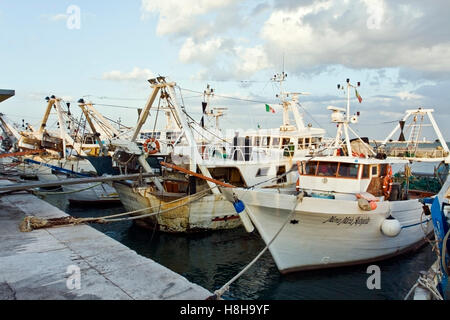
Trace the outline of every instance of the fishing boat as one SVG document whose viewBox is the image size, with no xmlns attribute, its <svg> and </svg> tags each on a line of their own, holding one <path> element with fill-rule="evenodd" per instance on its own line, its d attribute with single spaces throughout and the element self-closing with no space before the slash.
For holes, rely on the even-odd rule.
<svg viewBox="0 0 450 320">
<path fill-rule="evenodd" d="M 143 172 L 156 173 L 156 167 L 149 164 L 157 161 L 158 171 L 162 176 L 143 180 L 138 184 L 128 181 L 118 182 L 113 184 L 118 193 L 123 204 L 127 210 L 138 210 L 137 216 L 143 213 L 157 213 L 150 217 L 135 221 L 139 225 L 167 232 L 192 232 L 200 230 L 235 228 L 241 223 L 231 204 L 224 199 L 213 183 L 202 180 L 188 179 L 183 175 L 180 180 L 179 173 L 160 170 L 160 158 L 169 162 L 171 148 L 162 148 L 162 143 L 153 136 L 147 139 L 141 148 L 137 141 L 143 125 L 147 120 L 151 108 L 154 102 L 159 95 L 164 105 L 158 104 L 158 109 L 163 108 L 170 111 L 175 122 L 182 132 L 173 146 L 193 146 L 187 148 L 190 161 L 187 166 L 196 172 L 197 168 L 205 175 L 210 177 L 209 173 L 199 162 L 200 156 L 197 150 L 195 138 L 188 123 L 185 112 L 178 103 L 175 94 L 175 83 L 166 81 L 165 76 L 149 80 L 153 90 L 141 115 L 130 140 L 114 139 L 110 142 L 116 148 L 116 152 L 123 160 L 118 164 L 127 165 L 131 163 L 138 164 Z"/>
<path fill-rule="evenodd" d="M 425 109 L 421 107 L 416 109 L 406 110 L 404 117 L 399 122 L 392 131 L 380 145 L 389 158 L 411 160 L 415 162 L 439 162 L 447 160 L 450 156 L 450 151 L 433 115 L 434 109 Z M 422 135 L 427 126 L 432 128 L 437 137 L 436 141 L 427 141 L 425 137 L 422 140 Z M 393 141 L 392 137 L 400 130 L 399 138 Z M 432 147 L 436 142 L 439 145 Z M 426 122 L 427 117 L 429 121 Z"/>
<path fill-rule="evenodd" d="M 281 273 L 343 266 L 373 262 L 395 256 L 421 246 L 433 230 L 428 206 L 420 200 L 434 195 L 428 192 L 411 194 L 400 184 L 393 182 L 392 165 L 410 163 L 404 159 L 391 159 L 385 154 L 376 151 L 350 128 L 350 124 L 358 121 L 350 116 L 350 95 L 348 95 L 347 108 L 327 107 L 332 111 L 331 120 L 337 127 L 335 143 L 324 155 L 312 157 L 305 161 L 298 162 L 298 186 L 278 190 L 268 189 L 248 190 L 240 188 L 219 188 L 229 201 L 234 204 L 250 232 L 254 226 L 268 246 L 278 268 Z M 446 178 L 438 196 L 441 206 L 450 185 L 450 179 Z M 347 80 L 347 92 L 356 87 Z M 352 140 L 348 132 L 352 133 L 357 137 Z M 252 224 L 245 219 L 249 218 Z"/>
<path fill-rule="evenodd" d="M 326 148 L 331 140 L 325 138 L 325 130 L 305 123 L 303 115 L 299 110 L 299 96 L 309 94 L 302 92 L 285 92 L 282 87 L 287 75 L 283 72 L 274 76 L 271 80 L 279 84 L 280 92 L 277 96 L 280 100 L 283 116 L 282 124 L 276 128 L 239 131 L 235 131 L 233 136 L 223 136 L 224 143 L 209 144 L 200 142 L 198 146 L 201 157 L 201 162 L 208 170 L 214 179 L 222 180 L 241 187 L 277 187 L 296 183 L 296 161 L 301 160 Z M 174 164 L 183 164 L 181 157 L 174 157 Z M 290 117 L 292 113 L 294 122 Z M 270 109 L 274 109 L 267 105 Z"/>
<path fill-rule="evenodd" d="M 298 111 L 296 116 L 297 126 L 301 123 L 301 128 L 289 124 L 288 112 L 293 109 L 293 102 L 283 101 L 285 114 L 283 126 L 275 130 L 253 132 L 251 136 L 234 137 L 231 141 L 217 131 L 213 132 L 210 127 L 204 125 L 205 121 L 198 123 L 188 115 L 184 107 L 180 107 L 175 96 L 175 83 L 166 81 L 164 77 L 149 80 L 153 89 L 145 109 L 142 112 L 131 141 L 115 140 L 111 142 L 127 161 L 134 161 L 140 165 L 144 171 L 155 173 L 157 169 L 149 165 L 149 158 L 156 158 L 161 176 L 137 185 L 130 182 L 115 182 L 114 186 L 119 194 L 122 202 L 128 210 L 138 211 L 138 215 L 146 209 L 157 214 L 147 219 L 138 220 L 138 224 L 168 232 L 186 232 L 234 228 L 242 224 L 233 207 L 220 193 L 212 180 L 248 186 L 255 185 L 267 185 L 274 186 L 286 183 L 291 179 L 292 167 L 296 160 L 303 159 L 305 155 L 310 154 L 315 147 L 321 145 L 324 133 L 323 129 L 304 126 Z M 141 149 L 137 141 L 142 126 L 147 119 L 151 107 L 159 92 L 165 109 L 170 111 L 181 133 L 170 149 L 163 149 L 161 144 L 154 136 L 147 139 Z M 194 173 L 198 172 L 209 180 L 203 180 L 179 170 L 177 167 Z M 206 100 L 203 104 L 204 114 L 210 114 Z M 174 166 L 161 168 L 161 160 Z M 294 102 L 298 94 L 293 94 Z"/>
<path fill-rule="evenodd" d="M 27 129 L 20 132 L 20 136 L 16 144 L 16 148 L 21 151 L 43 150 L 39 155 L 26 156 L 22 158 L 23 165 L 15 167 L 22 172 L 21 176 L 28 178 L 32 175 L 36 179 L 45 181 L 66 179 L 68 177 L 88 177 L 97 175 L 95 168 L 86 160 L 80 156 L 99 155 L 102 146 L 95 141 L 96 135 L 86 131 L 83 125 L 72 116 L 70 109 L 70 103 L 64 103 L 63 99 L 53 96 L 46 98 L 47 106 L 43 118 L 37 131 L 31 125 L 27 125 Z M 68 200 L 71 204 L 114 203 L 120 203 L 118 196 L 114 189 L 107 184 L 88 184 L 75 186 L 67 186 L 63 187 L 63 193 L 68 194 Z M 58 130 L 54 131 L 47 128 L 47 123 L 53 108 L 56 112 Z"/>
</svg>

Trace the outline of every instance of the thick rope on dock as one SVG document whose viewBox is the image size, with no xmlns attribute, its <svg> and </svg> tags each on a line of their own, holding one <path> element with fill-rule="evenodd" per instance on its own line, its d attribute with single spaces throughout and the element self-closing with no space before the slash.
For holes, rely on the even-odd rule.
<svg viewBox="0 0 450 320">
<path fill-rule="evenodd" d="M 70 225 L 77 225 L 88 222 L 94 223 L 106 223 L 106 221 L 101 218 L 81 218 L 67 217 L 47 219 L 40 218 L 31 216 L 26 216 L 19 226 L 20 232 L 30 232 L 37 229 L 51 228 L 52 227 Z"/>
<path fill-rule="evenodd" d="M 118 222 L 136 220 L 150 217 L 174 210 L 199 200 L 207 195 L 209 191 L 216 187 L 216 186 L 197 193 L 193 196 L 188 196 L 165 203 L 164 205 L 167 205 L 176 202 L 182 201 L 189 198 L 190 200 L 181 204 L 161 211 L 161 204 L 156 206 L 136 210 L 123 213 L 100 217 L 88 218 L 83 218 L 67 217 L 47 219 L 30 216 L 25 217 L 19 226 L 20 232 L 30 232 L 34 230 L 50 228 L 55 227 L 77 225 L 87 223 L 91 223 L 104 224 L 112 222 Z M 155 208 L 159 208 L 157 212 L 148 213 L 136 216 L 121 218 L 122 217 L 155 209 Z"/>
</svg>

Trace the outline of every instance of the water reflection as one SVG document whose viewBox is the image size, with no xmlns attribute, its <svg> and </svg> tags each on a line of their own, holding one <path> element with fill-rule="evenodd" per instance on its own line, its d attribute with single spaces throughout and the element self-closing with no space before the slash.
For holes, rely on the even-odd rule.
<svg viewBox="0 0 450 320">
<path fill-rule="evenodd" d="M 381 270 L 381 290 L 367 290 L 366 282 L 370 274 L 365 273 L 368 265 L 302 272 L 283 276 L 278 271 L 270 253 L 266 252 L 254 266 L 231 286 L 224 299 L 262 299 L 275 300 L 326 299 L 403 299 L 416 280 L 420 271 L 428 269 L 436 258 L 428 244 L 416 252 L 378 263 Z M 264 248 L 264 244 L 257 232 L 250 234 L 246 232 L 244 228 L 187 235 L 180 235 L 160 233 L 138 227 L 131 222 L 122 222 L 105 225 L 92 225 L 97 229 L 127 246 L 138 253 L 152 259 L 211 291 L 218 289 L 240 271 Z M 46 197 L 46 200 L 76 217 L 93 217 L 125 212 L 124 207 L 104 208 L 74 208 L 67 206 L 63 196 Z"/>
</svg>

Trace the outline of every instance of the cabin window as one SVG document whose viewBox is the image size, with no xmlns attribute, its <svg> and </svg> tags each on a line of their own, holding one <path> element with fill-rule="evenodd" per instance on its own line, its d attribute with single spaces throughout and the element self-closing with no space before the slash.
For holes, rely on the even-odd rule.
<svg viewBox="0 0 450 320">
<path fill-rule="evenodd" d="M 257 136 L 256 138 L 255 136 L 255 146 L 259 147 L 261 144 L 261 137 Z"/>
<path fill-rule="evenodd" d="M 372 174 L 371 172 L 372 176 L 378 176 L 378 167 L 375 165 L 371 167 L 372 169 L 371 168 Z"/>
<path fill-rule="evenodd" d="M 141 134 L 141 138 L 144 139 L 154 138 L 159 139 L 161 138 L 161 132 L 146 132 Z M 168 132 L 167 134 L 169 134 Z"/>
<path fill-rule="evenodd" d="M 286 167 L 284 166 L 281 166 L 277 167 L 277 176 L 281 178 L 277 179 L 277 183 L 283 183 L 287 182 L 287 180 L 286 175 L 284 175 L 286 172 Z M 283 177 L 280 177 L 281 176 Z"/>
<path fill-rule="evenodd" d="M 316 148 L 320 145 L 321 141 L 321 138 L 317 137 L 313 137 L 311 141 L 312 141 L 312 146 L 313 144 Z"/>
<path fill-rule="evenodd" d="M 314 161 L 310 161 L 306 163 L 305 168 L 306 175 L 314 175 L 316 174 L 317 162 Z"/>
<path fill-rule="evenodd" d="M 310 138 L 305 138 L 305 148 L 309 148 L 310 142 Z"/>
<path fill-rule="evenodd" d="M 256 177 L 267 176 L 268 174 L 269 168 L 259 168 L 256 174 Z"/>
<path fill-rule="evenodd" d="M 217 167 L 219 168 L 214 168 L 208 169 L 213 179 L 220 180 L 224 180 L 235 186 L 243 187 L 247 187 L 247 186 L 245 182 L 239 169 L 234 167 Z"/>
<path fill-rule="evenodd" d="M 281 148 L 284 149 L 284 148 L 288 148 L 288 146 L 290 142 L 290 138 L 283 138 L 282 140 L 282 144 Z"/>
<path fill-rule="evenodd" d="M 319 162 L 319 164 L 317 174 L 318 176 L 322 176 L 335 177 L 336 175 L 338 164 L 339 163 L 333 162 Z"/>
<path fill-rule="evenodd" d="M 370 166 L 368 165 L 363 165 L 362 179 L 363 178 L 367 178 L 365 179 L 369 178 L 370 172 Z"/>
<path fill-rule="evenodd" d="M 279 137 L 275 137 L 273 138 L 272 147 L 276 148 L 279 147 L 280 143 L 280 139 Z"/>
<path fill-rule="evenodd" d="M 299 138 L 298 141 L 298 149 L 303 149 L 304 141 L 304 139 L 303 138 Z"/>
<path fill-rule="evenodd" d="M 387 173 L 388 169 L 388 165 L 386 164 L 381 164 L 380 167 L 380 176 L 386 176 L 388 172 Z"/>
<path fill-rule="evenodd" d="M 338 175 L 340 177 L 357 178 L 358 176 L 359 168 L 359 164 L 347 163 L 340 163 Z"/>
<path fill-rule="evenodd" d="M 267 137 L 262 137 L 262 146 L 267 147 L 270 145 L 270 139 L 271 141 L 270 137 L 265 136 Z"/>
<path fill-rule="evenodd" d="M 175 132 L 167 132 L 166 134 L 166 138 L 167 140 L 171 140 L 175 141 L 179 136 L 179 133 Z"/>
</svg>

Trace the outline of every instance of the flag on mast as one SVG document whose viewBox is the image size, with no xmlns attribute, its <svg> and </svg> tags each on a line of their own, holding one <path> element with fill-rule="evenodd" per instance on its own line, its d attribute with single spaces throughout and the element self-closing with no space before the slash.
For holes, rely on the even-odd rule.
<svg viewBox="0 0 450 320">
<path fill-rule="evenodd" d="M 267 104 L 266 105 L 266 112 L 270 112 L 275 113 L 275 109 L 274 109 L 270 106 Z"/>
<path fill-rule="evenodd" d="M 361 103 L 363 99 L 362 98 L 359 94 L 357 90 L 355 89 L 356 96 L 359 102 L 360 103 Z"/>
</svg>

